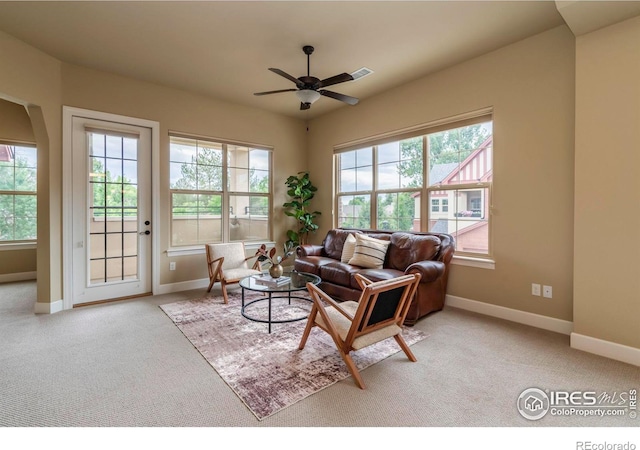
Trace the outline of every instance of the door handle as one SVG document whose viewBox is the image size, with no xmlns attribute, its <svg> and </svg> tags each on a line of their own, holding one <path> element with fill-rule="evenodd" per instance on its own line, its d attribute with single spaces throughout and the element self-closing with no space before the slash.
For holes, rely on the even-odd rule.
<svg viewBox="0 0 640 450">
<path fill-rule="evenodd" d="M 143 234 L 145 235 L 149 235 L 151 232 L 148 230 L 143 231 L 145 232 L 141 232 L 138 234 L 143 235 Z"/>
</svg>

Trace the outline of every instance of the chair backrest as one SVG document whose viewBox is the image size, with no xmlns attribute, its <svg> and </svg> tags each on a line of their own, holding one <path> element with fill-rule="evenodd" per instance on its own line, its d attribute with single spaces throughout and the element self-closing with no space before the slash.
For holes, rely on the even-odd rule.
<svg viewBox="0 0 640 450">
<path fill-rule="evenodd" d="M 416 289 L 421 277 L 420 274 L 415 273 L 388 280 L 384 280 L 368 284 L 363 290 L 359 301 L 357 310 L 346 340 L 350 342 L 359 336 L 393 324 L 401 327 L 407 314 Z"/>
<path fill-rule="evenodd" d="M 248 265 L 246 259 L 244 243 L 242 242 L 236 242 L 233 243 L 206 244 L 208 262 L 210 262 L 221 257 L 224 257 L 222 268 L 225 269 L 248 268 Z"/>
</svg>

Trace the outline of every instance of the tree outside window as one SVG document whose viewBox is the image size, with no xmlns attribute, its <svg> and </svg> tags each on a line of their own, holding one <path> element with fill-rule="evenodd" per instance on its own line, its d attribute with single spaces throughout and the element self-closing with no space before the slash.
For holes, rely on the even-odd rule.
<svg viewBox="0 0 640 450">
<path fill-rule="evenodd" d="M 37 148 L 20 145 L 0 145 L 0 242 L 29 241 L 35 241 L 37 236 Z"/>
</svg>

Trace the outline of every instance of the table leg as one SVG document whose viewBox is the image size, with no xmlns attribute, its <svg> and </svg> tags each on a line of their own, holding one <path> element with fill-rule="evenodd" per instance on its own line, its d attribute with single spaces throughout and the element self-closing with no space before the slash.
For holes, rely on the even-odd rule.
<svg viewBox="0 0 640 450">
<path fill-rule="evenodd" d="M 273 293 L 269 292 L 268 303 L 268 329 L 269 335 L 271 332 L 272 310 L 272 294 Z"/>
</svg>

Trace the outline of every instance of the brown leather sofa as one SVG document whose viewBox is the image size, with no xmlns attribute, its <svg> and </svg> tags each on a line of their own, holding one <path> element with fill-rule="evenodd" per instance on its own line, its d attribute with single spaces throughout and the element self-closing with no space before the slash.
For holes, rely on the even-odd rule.
<svg viewBox="0 0 640 450">
<path fill-rule="evenodd" d="M 361 291 L 355 277 L 356 272 L 373 281 L 388 279 L 411 273 L 420 273 L 422 278 L 404 323 L 410 326 L 415 324 L 417 320 L 432 312 L 441 310 L 444 305 L 450 262 L 453 256 L 455 241 L 451 235 L 440 233 L 390 232 L 375 230 L 343 229 L 332 229 L 327 234 L 321 245 L 303 245 L 298 247 L 294 267 L 297 271 L 312 273 L 321 277 L 320 288 L 336 300 L 345 301 L 358 301 Z M 390 241 L 382 269 L 368 269 L 340 262 L 345 241 L 350 233 L 354 234 L 363 233 L 374 238 Z"/>
</svg>

